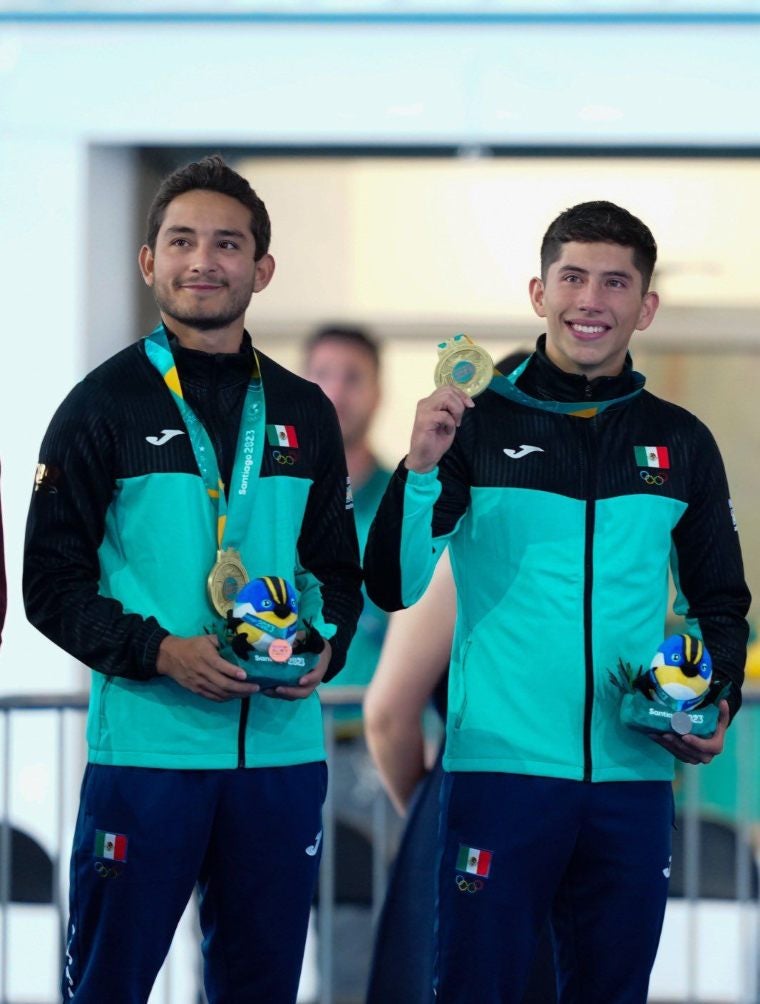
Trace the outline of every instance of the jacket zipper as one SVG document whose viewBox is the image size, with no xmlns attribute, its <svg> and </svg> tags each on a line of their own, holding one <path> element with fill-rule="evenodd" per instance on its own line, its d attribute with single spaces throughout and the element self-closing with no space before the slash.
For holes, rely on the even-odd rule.
<svg viewBox="0 0 760 1004">
<path fill-rule="evenodd" d="M 241 705 L 238 730 L 238 760 L 237 764 L 238 768 L 242 768 L 246 767 L 245 758 L 246 749 L 245 744 L 245 734 L 250 708 L 250 697 L 246 697 L 241 700 Z"/>
<path fill-rule="evenodd" d="M 587 441 L 588 477 L 586 496 L 584 558 L 584 580 L 583 613 L 585 677 L 585 691 L 583 732 L 584 782 L 590 782 L 592 778 L 592 769 L 591 734 L 594 698 L 593 639 L 593 616 L 592 611 L 593 577 L 594 570 L 593 564 L 596 496 L 597 490 L 597 466 L 595 424 L 594 418 L 584 420 Z"/>
</svg>

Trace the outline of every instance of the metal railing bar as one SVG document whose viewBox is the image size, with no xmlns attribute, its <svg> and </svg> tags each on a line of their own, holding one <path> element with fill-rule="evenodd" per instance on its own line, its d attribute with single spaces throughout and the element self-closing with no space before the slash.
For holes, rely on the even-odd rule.
<svg viewBox="0 0 760 1004">
<path fill-rule="evenodd" d="M 323 839 L 322 856 L 319 875 L 319 905 L 317 929 L 318 933 L 319 979 L 319 1004 L 332 1004 L 333 998 L 334 893 L 335 887 L 335 835 L 336 831 L 334 805 L 333 787 L 328 781 L 327 791 L 323 811 Z M 328 764 L 333 761 L 335 748 L 334 729 L 334 719 L 332 703 L 327 703 L 323 710 L 325 726 L 324 730 L 326 754 Z"/>
<path fill-rule="evenodd" d="M 2 925 L 0 932 L 0 1000 L 3 1004 L 7 1003 L 9 960 L 8 946 L 9 942 L 10 902 L 11 892 L 11 835 L 10 812 L 10 772 L 11 751 L 10 732 L 11 728 L 10 711 L 3 710 L 3 788 L 2 819 L 0 819 L 0 918 Z"/>
<path fill-rule="evenodd" d="M 12 820 L 11 816 L 12 760 L 15 733 L 13 712 L 55 711 L 57 761 L 53 768 L 58 789 L 55 830 L 58 847 L 53 854 L 53 902 L 60 920 L 61 953 L 65 952 L 65 905 L 62 898 L 64 860 L 68 859 L 63 845 L 69 810 L 68 798 L 74 798 L 67 772 L 73 763 L 67 732 L 68 714 L 87 711 L 88 694 L 82 692 L 67 694 L 17 694 L 0 698 L 3 758 L 0 843 L 0 1004 L 7 1004 L 10 960 L 10 912 L 12 889 Z M 735 893 L 741 920 L 738 962 L 742 968 L 736 1004 L 758 1004 L 757 946 L 760 927 L 760 904 L 752 889 L 755 872 L 752 847 L 753 819 L 758 791 L 754 729 L 751 722 L 743 729 L 740 715 L 737 735 L 736 810 L 734 825 L 736 836 Z M 700 894 L 700 768 L 685 767 L 683 774 L 684 792 L 684 892 L 687 915 L 687 974 L 683 1003 L 694 1004 L 699 998 L 699 971 L 703 960 L 698 959 L 700 926 L 698 906 Z M 319 878 L 320 906 L 318 918 L 319 1004 L 333 1004 L 335 992 L 334 950 L 336 877 L 339 864 L 336 860 L 336 806 L 332 788 L 329 784 L 323 814 L 322 865 Z M 385 892 L 389 851 L 388 804 L 383 792 L 372 803 L 372 917 L 374 926 Z M 328 763 L 335 760 L 335 706 L 361 706 L 366 688 L 334 686 L 320 691 L 325 727 L 325 745 Z M 760 687 L 747 690 L 743 701 L 748 708 L 760 705 Z M 168 972 L 162 999 L 169 1003 L 175 981 Z M 203 1000 L 201 980 L 197 1000 Z"/>
</svg>

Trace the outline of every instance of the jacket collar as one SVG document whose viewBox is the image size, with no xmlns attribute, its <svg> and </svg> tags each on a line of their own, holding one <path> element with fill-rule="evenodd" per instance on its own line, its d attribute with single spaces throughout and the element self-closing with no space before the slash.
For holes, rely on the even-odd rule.
<svg viewBox="0 0 760 1004">
<path fill-rule="evenodd" d="M 248 333 L 244 332 L 239 353 L 210 353 L 183 347 L 175 336 L 166 328 L 170 347 L 176 363 L 181 383 L 197 385 L 212 385 L 216 387 L 231 386 L 250 381 L 254 358 L 251 339 Z"/>
<path fill-rule="evenodd" d="M 571 402 L 584 402 L 609 401 L 626 396 L 637 389 L 639 375 L 634 370 L 631 356 L 627 352 L 623 370 L 615 376 L 601 376 L 589 380 L 585 375 L 568 373 L 562 370 L 551 361 L 546 353 L 546 335 L 540 335 L 535 350 L 517 381 L 517 386 L 525 393 L 538 399 Z"/>
</svg>

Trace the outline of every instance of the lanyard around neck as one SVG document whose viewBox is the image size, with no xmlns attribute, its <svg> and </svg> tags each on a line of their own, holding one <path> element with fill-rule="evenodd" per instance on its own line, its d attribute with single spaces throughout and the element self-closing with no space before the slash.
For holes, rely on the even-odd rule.
<svg viewBox="0 0 760 1004">
<path fill-rule="evenodd" d="M 522 391 L 517 385 L 517 380 L 528 365 L 529 359 L 525 361 L 508 375 L 496 374 L 490 383 L 488 389 L 515 403 L 540 410 L 580 418 L 592 418 L 613 406 L 618 406 L 640 394 L 644 384 L 643 378 L 638 374 L 634 374 L 638 379 L 634 390 L 617 398 L 605 400 L 570 402 L 534 398 Z"/>
<path fill-rule="evenodd" d="M 186 402 L 175 361 L 163 325 L 159 325 L 145 340 L 146 357 L 162 376 L 185 424 L 198 468 L 217 517 L 217 545 L 220 550 L 224 544 L 239 546 L 247 516 L 246 498 L 251 495 L 261 466 L 265 420 L 263 388 L 258 360 L 254 350 L 251 377 L 248 386 L 239 428 L 228 499 L 220 474 L 216 453 L 206 430 L 201 421 Z"/>
</svg>

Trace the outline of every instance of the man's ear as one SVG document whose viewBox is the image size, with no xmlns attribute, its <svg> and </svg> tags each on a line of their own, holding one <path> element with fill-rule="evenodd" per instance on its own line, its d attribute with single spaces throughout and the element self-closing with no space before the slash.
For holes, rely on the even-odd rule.
<svg viewBox="0 0 760 1004">
<path fill-rule="evenodd" d="M 529 287 L 529 292 L 531 303 L 535 313 L 542 318 L 546 318 L 546 311 L 544 307 L 544 285 L 542 279 L 538 277 L 534 277 L 530 280 Z"/>
<path fill-rule="evenodd" d="M 254 292 L 259 292 L 266 288 L 274 275 L 275 267 L 275 260 L 271 254 L 266 254 L 255 263 Z"/>
<path fill-rule="evenodd" d="M 649 327 L 653 320 L 659 305 L 659 296 L 655 291 L 650 291 L 644 295 L 638 321 L 636 325 L 636 330 L 644 330 Z"/>
<path fill-rule="evenodd" d="M 154 255 L 148 245 L 143 245 L 140 250 L 138 258 L 138 262 L 143 279 L 148 287 L 152 287 L 154 280 Z"/>
</svg>

